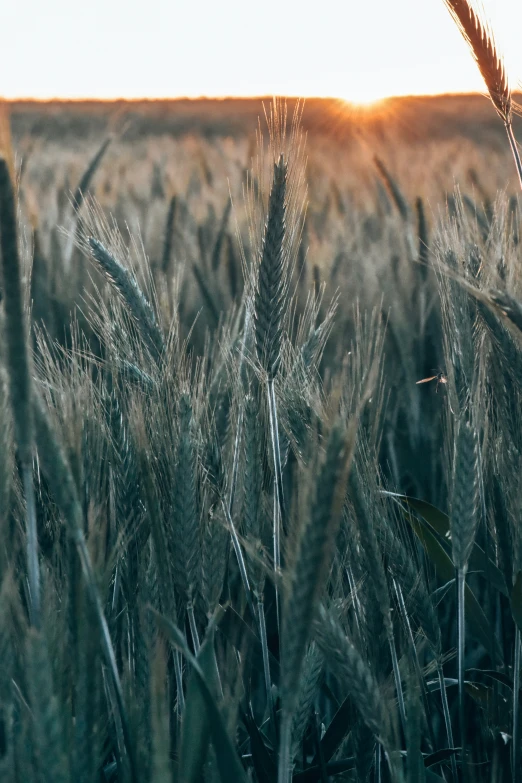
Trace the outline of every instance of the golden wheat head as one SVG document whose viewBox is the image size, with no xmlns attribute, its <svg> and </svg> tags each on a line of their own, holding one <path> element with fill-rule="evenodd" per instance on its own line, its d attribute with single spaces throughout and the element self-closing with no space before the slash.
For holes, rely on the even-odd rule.
<svg viewBox="0 0 522 783">
<path fill-rule="evenodd" d="M 481 19 L 469 0 L 444 0 L 446 5 L 472 52 L 489 92 L 492 101 L 498 114 L 508 125 L 511 121 L 512 105 L 511 92 L 508 81 L 503 60 L 497 49 L 493 35 L 487 24 Z"/>
</svg>

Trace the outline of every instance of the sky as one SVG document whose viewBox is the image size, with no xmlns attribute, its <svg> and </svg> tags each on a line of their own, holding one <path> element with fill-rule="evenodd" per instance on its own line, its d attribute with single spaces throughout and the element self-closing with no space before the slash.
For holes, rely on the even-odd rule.
<svg viewBox="0 0 522 783">
<path fill-rule="evenodd" d="M 220 0 L 88 0 L 5 0 L 0 15 L 3 31 L 0 52 L 0 96 L 7 98 L 131 98 L 272 95 L 334 97 L 363 104 L 394 95 L 485 91 L 479 72 L 442 0 Z M 514 87 L 522 78 L 522 48 L 519 43 L 522 26 L 522 2 L 518 0 L 483 0 L 483 5 L 504 55 Z"/>
</svg>

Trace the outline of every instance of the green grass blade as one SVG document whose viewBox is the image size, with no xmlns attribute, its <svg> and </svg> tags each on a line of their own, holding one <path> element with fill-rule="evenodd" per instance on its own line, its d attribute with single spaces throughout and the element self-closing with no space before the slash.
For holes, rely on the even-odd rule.
<svg viewBox="0 0 522 783">
<path fill-rule="evenodd" d="M 183 718 L 179 756 L 179 773 L 180 779 L 189 783 L 194 783 L 200 780 L 207 754 L 209 744 L 211 740 L 211 728 L 205 700 L 196 672 L 192 669 L 188 683 Z M 207 634 L 197 659 L 202 671 L 207 675 L 213 665 L 213 646 L 214 634 L 212 629 Z"/>
</svg>

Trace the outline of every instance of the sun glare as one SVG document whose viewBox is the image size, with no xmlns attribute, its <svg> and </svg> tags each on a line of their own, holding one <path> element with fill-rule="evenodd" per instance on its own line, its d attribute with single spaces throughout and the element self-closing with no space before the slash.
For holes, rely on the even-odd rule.
<svg viewBox="0 0 522 783">
<path fill-rule="evenodd" d="M 363 100 L 340 99 L 338 103 L 338 109 L 340 114 L 345 118 L 349 118 L 353 123 L 364 125 L 377 121 L 389 116 L 394 110 L 392 101 L 387 97 L 382 97 Z"/>
<path fill-rule="evenodd" d="M 354 100 L 348 99 L 342 99 L 347 106 L 347 107 L 355 112 L 368 113 L 372 113 L 379 110 L 386 100 L 386 96 L 382 96 L 378 98 L 371 98 Z"/>
<path fill-rule="evenodd" d="M 350 91 L 350 96 L 345 93 L 341 96 L 344 101 L 355 108 L 371 108 L 381 102 L 388 97 L 386 87 L 378 89 L 377 85 L 367 85 L 365 89 Z"/>
</svg>

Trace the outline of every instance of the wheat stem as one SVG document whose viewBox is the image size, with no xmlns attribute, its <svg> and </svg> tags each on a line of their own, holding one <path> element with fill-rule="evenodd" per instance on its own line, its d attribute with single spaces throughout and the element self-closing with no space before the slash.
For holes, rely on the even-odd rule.
<svg viewBox="0 0 522 783">
<path fill-rule="evenodd" d="M 29 582 L 29 595 L 30 599 L 29 603 L 31 624 L 38 630 L 40 627 L 41 606 L 40 583 L 40 576 L 38 556 L 38 541 L 34 485 L 32 471 L 32 467 L 25 464 L 22 468 L 22 478 L 26 503 L 27 533 L 27 555 Z"/>
<path fill-rule="evenodd" d="M 420 690 L 428 726 L 428 730 L 430 737 L 431 748 L 434 749 L 436 746 L 433 730 L 429 716 L 429 707 L 424 679 L 420 664 L 414 637 L 403 594 L 401 587 L 394 578 L 392 579 L 401 614 L 406 627 L 411 647 L 416 674 L 419 681 Z"/>
<path fill-rule="evenodd" d="M 190 630 L 192 638 L 194 651 L 196 656 L 198 655 L 201 647 L 195 618 L 194 607 L 193 602 L 190 600 L 187 605 L 187 612 L 189 623 Z"/>
<path fill-rule="evenodd" d="M 236 489 L 239 465 L 239 458 L 243 424 L 243 410 L 241 406 L 238 417 L 237 429 L 234 444 L 233 464 L 232 469 L 232 474 L 228 504 L 230 515 L 232 512 Z"/>
<path fill-rule="evenodd" d="M 284 525 L 284 511 L 285 507 L 283 489 L 280 446 L 279 439 L 279 432 L 276 400 L 273 380 L 268 380 L 267 386 L 269 407 L 270 432 L 274 470 L 274 489 L 279 513 L 274 515 L 274 562 L 277 572 L 281 566 L 281 521 Z"/>
<path fill-rule="evenodd" d="M 376 783 L 382 783 L 382 748 L 381 743 L 377 742 L 375 750 L 375 779 Z"/>
<path fill-rule="evenodd" d="M 465 568 L 458 568 L 456 576 L 457 592 L 457 611 L 458 619 L 457 624 L 458 632 L 457 647 L 458 659 L 457 663 L 458 669 L 458 688 L 459 710 L 459 721 L 461 745 L 461 768 L 464 779 L 466 779 L 466 761 L 465 757 L 466 749 L 465 695 L 464 685 L 465 671 L 465 580 Z"/>
<path fill-rule="evenodd" d="M 264 601 L 262 595 L 257 595 L 257 612 L 263 663 L 263 668 L 266 692 L 268 709 L 271 725 L 274 731 L 276 731 L 276 722 L 274 704 L 272 694 L 272 687 L 267 636 L 266 625 L 264 610 Z"/>
<path fill-rule="evenodd" d="M 15 199 L 14 190 L 6 160 L 0 157 L 0 249 L 5 297 L 5 326 L 10 399 L 14 420 L 16 444 L 21 465 L 22 480 L 26 502 L 26 554 L 29 584 L 29 608 L 31 624 L 36 628 L 40 627 L 41 604 L 37 528 L 32 470 L 34 438 L 33 415 L 31 404 L 31 384 L 21 281 L 21 266 L 18 248 Z"/>
<path fill-rule="evenodd" d="M 454 739 L 450 713 L 443 668 L 440 658 L 437 658 L 437 672 L 439 681 L 442 705 L 445 725 L 448 741 L 448 747 L 453 748 L 454 746 Z M 454 754 L 451 755 L 451 762 L 452 774 L 454 783 L 458 782 L 458 776 L 456 760 Z"/>
<path fill-rule="evenodd" d="M 174 666 L 177 695 L 177 717 L 179 722 L 181 723 L 181 719 L 185 708 L 185 700 L 183 688 L 182 658 L 182 653 L 178 650 L 174 650 L 173 655 Z"/>
<path fill-rule="evenodd" d="M 520 698 L 521 676 L 522 652 L 522 645 L 521 632 L 517 625 L 515 633 L 515 643 L 513 673 L 513 749 L 512 757 L 513 759 L 513 777 L 514 783 L 520 783 L 522 766 L 521 751 L 522 740 L 520 724 Z"/>
<path fill-rule="evenodd" d="M 521 188 L 522 190 L 522 163 L 517 143 L 515 139 L 511 120 L 510 122 L 505 122 L 505 126 L 510 146 L 514 159 Z"/>
<path fill-rule="evenodd" d="M 256 615 L 252 599 L 252 594 L 249 580 L 245 562 L 238 535 L 229 510 L 226 500 L 222 496 L 221 502 L 227 523 L 231 536 L 232 542 L 236 556 L 240 573 L 244 588 L 247 602 L 253 618 L 255 619 Z"/>
<path fill-rule="evenodd" d="M 292 776 L 291 741 L 292 735 L 292 714 L 284 712 L 281 722 L 280 733 L 279 755 L 278 762 L 278 774 L 277 783 L 290 783 Z"/>
<path fill-rule="evenodd" d="M 392 662 L 394 677 L 398 700 L 399 713 L 405 737 L 407 734 L 407 726 L 405 705 L 400 672 L 395 641 L 393 633 L 392 631 L 388 636 L 388 640 Z"/>
</svg>

